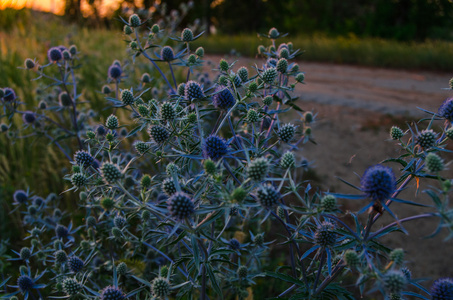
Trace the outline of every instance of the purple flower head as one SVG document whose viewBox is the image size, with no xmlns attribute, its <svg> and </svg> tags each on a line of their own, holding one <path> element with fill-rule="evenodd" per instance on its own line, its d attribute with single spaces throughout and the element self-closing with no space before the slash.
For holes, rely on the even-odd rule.
<svg viewBox="0 0 453 300">
<path fill-rule="evenodd" d="M 166 46 L 161 49 L 161 56 L 162 60 L 166 61 L 170 61 L 174 60 L 174 53 L 173 49 L 169 46 Z"/>
<path fill-rule="evenodd" d="M 453 298 L 453 278 L 440 278 L 435 281 L 431 287 L 431 291 L 430 291 L 432 299 L 433 300 L 452 300 Z"/>
<path fill-rule="evenodd" d="M 442 117 L 451 122 L 453 122 L 453 98 L 449 98 L 445 100 L 439 108 L 438 111 L 438 115 Z"/>
<path fill-rule="evenodd" d="M 65 238 L 69 235 L 69 231 L 67 227 L 62 225 L 57 225 L 55 229 L 56 235 L 57 238 L 60 239 Z"/>
<path fill-rule="evenodd" d="M 34 113 L 31 111 L 26 111 L 22 116 L 23 122 L 26 124 L 31 124 L 35 122 L 36 121 L 36 117 Z"/>
<path fill-rule="evenodd" d="M 28 291 L 33 288 L 34 284 L 33 280 L 29 276 L 23 275 L 19 277 L 17 283 L 20 290 L 24 293 Z"/>
<path fill-rule="evenodd" d="M 395 192 L 396 188 L 396 182 L 394 174 L 391 168 L 380 165 L 376 165 L 367 169 L 364 173 L 361 179 L 361 189 L 366 195 L 368 197 L 375 201 L 384 201 L 391 197 L 391 195 Z"/>
<path fill-rule="evenodd" d="M 203 146 L 203 154 L 205 158 L 210 158 L 214 160 L 218 160 L 224 156 L 228 153 L 228 144 L 224 139 L 219 137 L 215 135 L 212 135 L 207 138 L 206 138 L 205 142 Z"/>
<path fill-rule="evenodd" d="M 50 61 L 52 62 L 56 62 L 60 61 L 63 57 L 61 49 L 58 47 L 54 47 L 49 49 L 47 54 Z"/>
<path fill-rule="evenodd" d="M 199 83 L 196 82 L 191 80 L 192 81 L 188 81 L 185 86 L 185 96 L 187 100 L 191 101 L 194 99 L 199 99 L 204 97 L 205 96 L 202 88 Z"/>
<path fill-rule="evenodd" d="M 191 198 L 186 194 L 182 192 L 175 192 L 167 201 L 167 206 L 170 213 L 172 217 L 181 220 L 189 217 L 193 214 L 195 209 L 194 204 Z"/>
<path fill-rule="evenodd" d="M 122 300 L 126 299 L 124 294 L 121 289 L 118 288 L 113 286 L 106 286 L 101 292 L 100 299 L 103 300 Z"/>
<path fill-rule="evenodd" d="M 226 110 L 232 107 L 236 102 L 236 100 L 231 92 L 228 88 L 224 87 L 218 87 L 216 91 L 216 93 L 213 97 L 213 103 L 216 108 L 222 109 Z"/>
<path fill-rule="evenodd" d="M 11 88 L 4 88 L 3 91 L 4 92 L 3 99 L 8 102 L 14 101 L 16 99 L 16 95 L 13 89 Z"/>
<path fill-rule="evenodd" d="M 26 192 L 22 190 L 16 190 L 13 196 L 14 202 L 20 204 L 25 204 L 28 200 L 28 196 Z"/>
<path fill-rule="evenodd" d="M 121 66 L 118 64 L 115 63 L 111 65 L 108 70 L 108 76 L 113 79 L 117 80 L 120 79 L 122 72 Z"/>
</svg>

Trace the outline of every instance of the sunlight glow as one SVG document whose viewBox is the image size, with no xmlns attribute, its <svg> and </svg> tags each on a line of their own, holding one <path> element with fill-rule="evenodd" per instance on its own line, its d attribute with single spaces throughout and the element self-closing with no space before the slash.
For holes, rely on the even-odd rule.
<svg viewBox="0 0 453 300">
<path fill-rule="evenodd" d="M 65 1 L 63 0 L 0 0 L 0 10 L 7 8 L 12 8 L 16 9 L 29 8 L 36 10 L 48 12 L 61 15 L 64 13 L 64 9 Z M 109 13 L 117 9 L 121 4 L 122 0 L 101 0 L 98 8 L 102 16 L 109 15 Z M 82 5 L 81 5 L 84 15 L 91 13 L 91 8 L 86 0 L 82 0 Z"/>
</svg>

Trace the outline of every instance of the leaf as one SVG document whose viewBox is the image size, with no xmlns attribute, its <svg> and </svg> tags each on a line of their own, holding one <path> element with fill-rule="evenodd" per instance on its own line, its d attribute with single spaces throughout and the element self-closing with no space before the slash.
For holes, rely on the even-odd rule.
<svg viewBox="0 0 453 300">
<path fill-rule="evenodd" d="M 200 255 L 197 243 L 196 237 L 193 234 L 191 238 L 191 243 L 193 251 L 193 256 L 195 264 L 198 270 L 200 269 Z"/>
<path fill-rule="evenodd" d="M 265 272 L 265 275 L 271 277 L 282 280 L 286 282 L 292 283 L 297 285 L 301 287 L 303 287 L 305 286 L 304 282 L 291 276 L 280 273 L 272 272 L 267 272 L 269 271 Z"/>
<path fill-rule="evenodd" d="M 209 275 L 210 280 L 214 289 L 218 295 L 219 295 L 221 299 L 223 299 L 223 295 L 219 285 L 215 276 L 213 272 L 210 264 L 206 264 L 204 265 Z"/>
</svg>

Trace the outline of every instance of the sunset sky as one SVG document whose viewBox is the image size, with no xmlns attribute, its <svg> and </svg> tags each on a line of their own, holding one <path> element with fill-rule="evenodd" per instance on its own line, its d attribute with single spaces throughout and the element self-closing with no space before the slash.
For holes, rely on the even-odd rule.
<svg viewBox="0 0 453 300">
<path fill-rule="evenodd" d="M 25 7 L 54 13 L 58 14 L 62 14 L 64 6 L 64 0 L 0 0 L 0 10 L 10 7 L 20 9 Z M 102 0 L 102 6 L 100 11 L 107 11 L 111 9 L 116 9 L 122 0 Z M 83 0 L 82 1 L 82 8 L 88 4 Z"/>
</svg>

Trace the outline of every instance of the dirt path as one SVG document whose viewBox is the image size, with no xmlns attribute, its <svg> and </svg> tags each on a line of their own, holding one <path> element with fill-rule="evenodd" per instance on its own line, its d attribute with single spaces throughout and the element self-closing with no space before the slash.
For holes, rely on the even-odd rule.
<svg viewBox="0 0 453 300">
<path fill-rule="evenodd" d="M 343 193 L 354 193 L 355 191 L 340 181 L 338 177 L 359 186 L 359 177 L 370 166 L 378 163 L 387 158 L 399 156 L 399 149 L 395 142 L 389 140 L 389 128 L 395 124 L 407 129 L 405 122 L 415 120 L 426 115 L 416 107 L 436 112 L 441 103 L 448 97 L 453 96 L 453 92 L 441 89 L 446 87 L 453 74 L 394 70 L 303 62 L 298 63 L 306 75 L 306 85 L 299 85 L 295 93 L 303 100 L 299 104 L 302 108 L 317 113 L 316 121 L 313 127 L 313 137 L 318 145 L 307 143 L 297 153 L 298 159 L 309 159 L 311 167 L 308 177 L 323 191 L 333 191 Z M 412 235 L 406 236 L 397 232 L 382 241 L 390 247 L 403 247 L 407 253 L 407 264 L 415 278 L 423 277 L 428 278 L 453 277 L 453 271 L 450 267 L 453 262 L 451 252 L 453 241 L 443 242 L 444 234 L 428 240 L 422 239 L 437 227 L 437 219 L 414 222 L 405 226 Z M 414 185 L 400 194 L 400 198 L 430 204 L 430 200 L 422 192 L 416 193 Z M 424 212 L 425 209 L 395 204 L 392 208 L 399 218 Z M 357 211 L 365 203 L 340 200 L 343 210 Z M 234 69 L 263 62 L 250 59 L 240 58 Z M 379 221 L 376 228 L 394 221 L 387 216 Z M 217 65 L 221 57 L 213 57 L 212 61 Z M 447 161 L 453 160 L 453 156 L 442 155 Z M 398 165 L 390 164 L 398 175 Z M 452 177 L 451 165 L 450 170 L 444 171 Z M 426 123 L 420 125 L 423 130 Z M 428 186 L 421 186 L 420 191 Z"/>
</svg>

